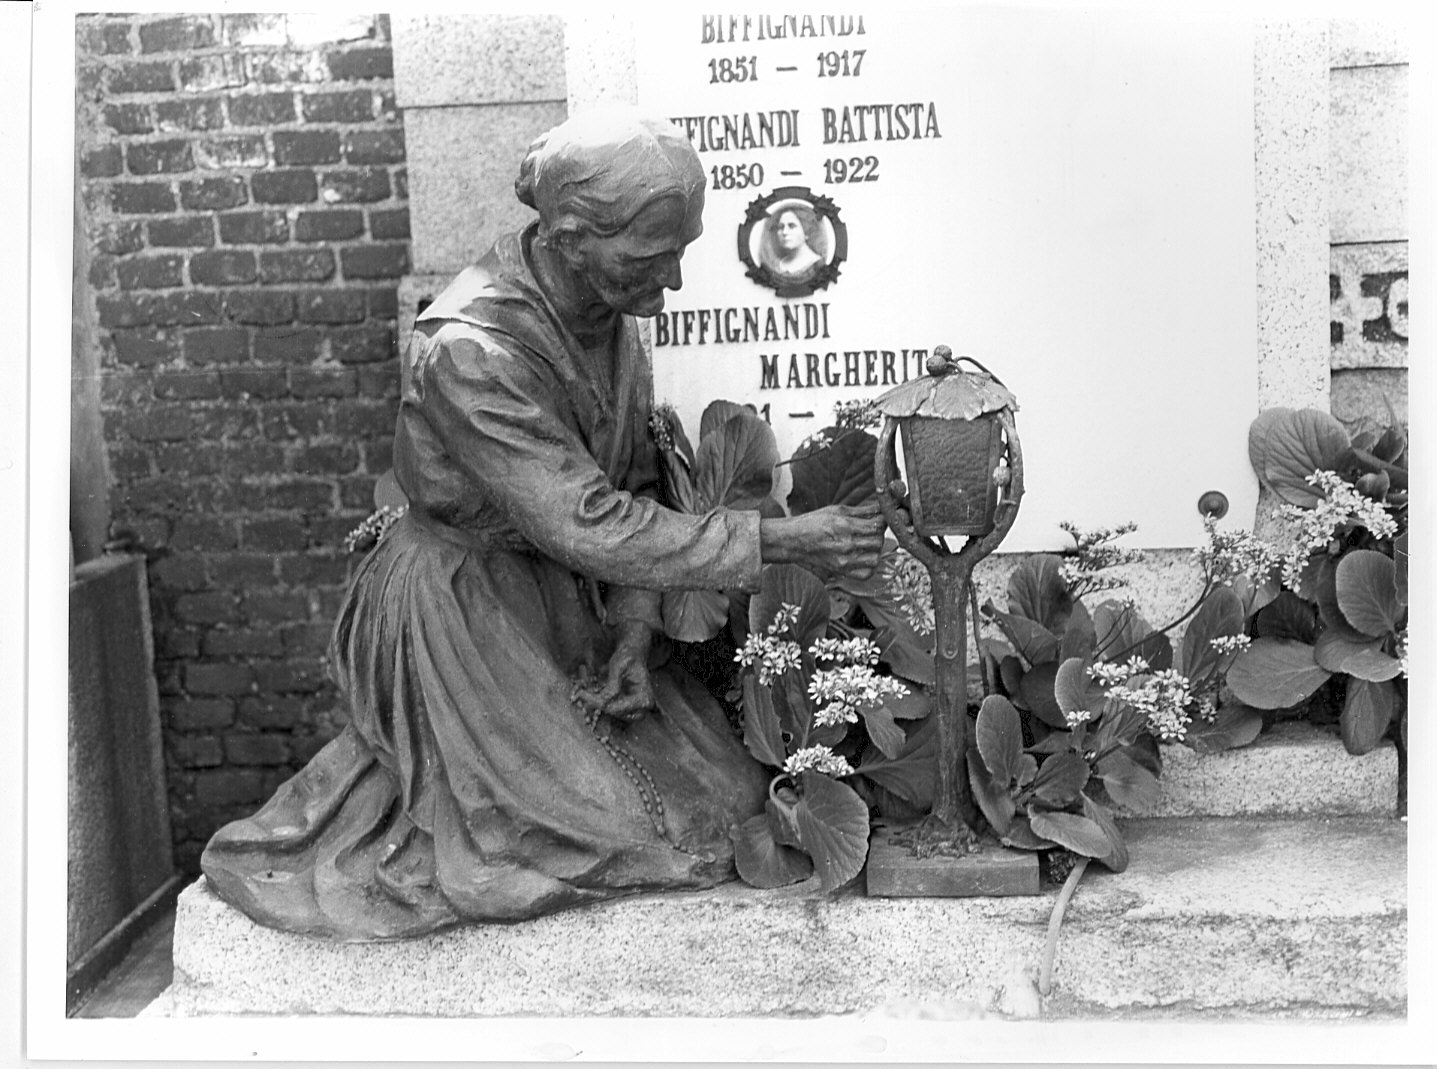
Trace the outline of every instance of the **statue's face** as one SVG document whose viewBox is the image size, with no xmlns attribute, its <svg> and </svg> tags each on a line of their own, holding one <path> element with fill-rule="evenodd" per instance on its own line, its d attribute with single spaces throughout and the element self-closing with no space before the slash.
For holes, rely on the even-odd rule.
<svg viewBox="0 0 1437 1069">
<path fill-rule="evenodd" d="M 642 317 L 655 315 L 664 308 L 664 290 L 682 288 L 680 262 L 686 247 L 702 233 L 703 190 L 699 190 L 686 205 L 680 197 L 668 197 L 649 203 L 623 231 L 610 237 L 585 236 L 578 246 L 578 267 L 587 284 L 606 305 L 618 311 Z"/>
<path fill-rule="evenodd" d="M 797 250 L 805 244 L 805 234 L 801 223 L 796 214 L 790 211 L 781 213 L 776 225 L 776 240 L 779 248 L 785 252 L 792 252 Z"/>
</svg>

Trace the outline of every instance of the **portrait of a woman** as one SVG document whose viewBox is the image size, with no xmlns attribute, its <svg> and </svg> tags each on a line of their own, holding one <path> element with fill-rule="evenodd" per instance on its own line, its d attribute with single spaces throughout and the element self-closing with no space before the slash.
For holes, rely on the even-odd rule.
<svg viewBox="0 0 1437 1069">
<path fill-rule="evenodd" d="M 825 246 L 825 236 L 817 214 L 806 205 L 790 204 L 782 207 L 770 216 L 765 229 L 763 245 L 763 263 L 775 274 L 786 279 L 800 278 L 810 273 L 826 261 L 821 251 Z"/>
</svg>

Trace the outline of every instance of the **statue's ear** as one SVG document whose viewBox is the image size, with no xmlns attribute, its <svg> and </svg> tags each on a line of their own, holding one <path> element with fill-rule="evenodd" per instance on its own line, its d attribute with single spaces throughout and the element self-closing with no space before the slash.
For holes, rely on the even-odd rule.
<svg viewBox="0 0 1437 1069">
<path fill-rule="evenodd" d="M 570 269 L 578 269 L 583 263 L 581 233 L 575 228 L 561 228 L 549 231 L 546 237 L 548 246 L 558 254 Z"/>
</svg>

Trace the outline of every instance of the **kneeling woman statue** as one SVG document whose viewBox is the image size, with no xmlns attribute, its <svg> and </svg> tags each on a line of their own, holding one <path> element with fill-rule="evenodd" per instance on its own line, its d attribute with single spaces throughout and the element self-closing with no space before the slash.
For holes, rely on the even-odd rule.
<svg viewBox="0 0 1437 1069">
<path fill-rule="evenodd" d="M 666 290 L 681 287 L 681 255 L 702 230 L 704 172 L 689 142 L 672 125 L 628 111 L 576 116 L 534 143 L 521 167 L 515 192 L 539 217 L 466 270 L 420 315 L 403 368 L 393 470 L 411 507 L 360 565 L 335 625 L 329 659 L 351 719 L 345 729 L 255 815 L 222 828 L 207 846 L 201 865 L 214 892 L 261 924 L 340 940 L 394 940 L 465 922 L 511 922 L 626 893 L 711 886 L 733 875 L 729 828 L 761 810 L 769 775 L 745 751 L 715 700 L 676 664 L 647 668 L 660 591 L 695 588 L 756 590 L 762 563 L 790 561 L 862 577 L 875 568 L 883 532 L 877 508 L 831 508 L 787 519 L 721 509 L 697 517 L 671 511 L 658 501 L 657 458 L 648 434 L 652 380 L 635 319 L 661 311 Z"/>
</svg>

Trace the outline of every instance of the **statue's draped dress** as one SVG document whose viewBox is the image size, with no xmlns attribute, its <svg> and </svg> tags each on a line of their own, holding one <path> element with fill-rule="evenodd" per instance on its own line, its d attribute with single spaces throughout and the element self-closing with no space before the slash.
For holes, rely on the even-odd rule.
<svg viewBox="0 0 1437 1069">
<path fill-rule="evenodd" d="M 589 344 L 568 331 L 536 283 L 528 256 L 534 228 L 498 243 L 480 263 L 464 271 L 420 317 L 403 369 L 393 471 L 411 506 L 360 564 L 334 627 L 329 664 L 350 715 L 348 726 L 254 816 L 224 826 L 206 847 L 201 866 L 215 893 L 262 924 L 337 939 L 400 939 L 463 921 L 510 922 L 638 890 L 708 887 L 732 875 L 731 826 L 761 810 L 767 780 L 707 691 L 672 662 L 653 669 L 657 708 L 631 724 L 589 723 L 573 699 L 574 681 L 587 670 L 603 679 L 616 622 L 629 618 L 657 626 L 659 589 L 756 589 L 760 569 L 757 513 L 719 510 L 697 517 L 671 512 L 657 505 L 657 461 L 647 428 L 653 385 L 633 319 Z"/>
</svg>

